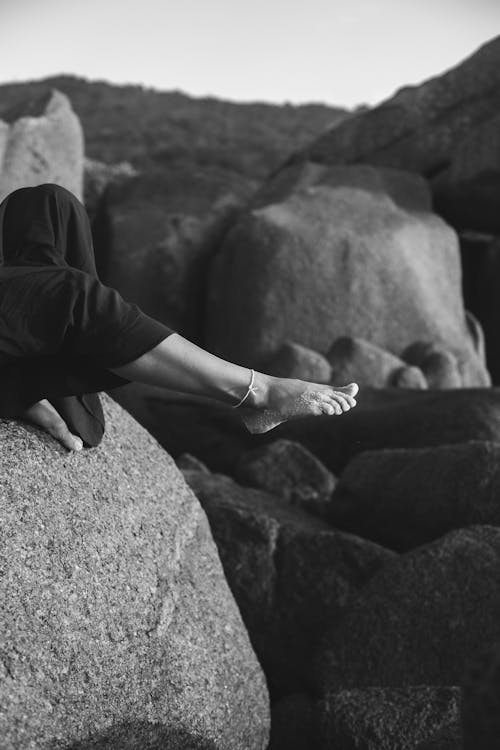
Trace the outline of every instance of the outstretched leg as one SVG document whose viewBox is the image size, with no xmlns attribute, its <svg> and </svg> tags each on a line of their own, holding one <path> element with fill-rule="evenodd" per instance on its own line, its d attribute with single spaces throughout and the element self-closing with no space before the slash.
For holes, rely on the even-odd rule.
<svg viewBox="0 0 500 750">
<path fill-rule="evenodd" d="M 209 397 L 236 406 L 249 387 L 250 372 L 247 368 L 228 362 L 204 350 L 175 333 L 136 360 L 116 368 L 112 371 L 127 379 Z M 279 378 L 256 372 L 254 382 L 254 388 L 245 400 L 245 410 L 241 415 L 250 432 L 265 432 L 287 420 L 300 417 L 326 415 L 340 415 L 356 405 L 355 396 L 359 389 L 355 383 L 340 388 L 293 379 Z"/>
</svg>

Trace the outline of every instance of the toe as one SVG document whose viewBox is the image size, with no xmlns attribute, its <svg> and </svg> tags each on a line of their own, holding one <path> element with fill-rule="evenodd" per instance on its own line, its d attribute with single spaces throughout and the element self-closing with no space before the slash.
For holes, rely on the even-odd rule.
<svg viewBox="0 0 500 750">
<path fill-rule="evenodd" d="M 332 411 L 328 413 L 334 413 L 332 414 L 338 415 L 342 414 L 342 408 L 340 404 L 337 400 L 333 398 L 330 398 L 324 402 L 324 403 L 330 407 Z"/>
<path fill-rule="evenodd" d="M 359 391 L 359 387 L 357 383 L 353 382 L 341 389 L 344 393 L 344 394 L 354 398 L 358 393 Z"/>
<path fill-rule="evenodd" d="M 339 405 L 342 411 L 344 412 L 348 411 L 351 407 L 351 405 L 347 398 L 342 394 L 338 393 L 335 393 L 333 397 L 335 400 Z"/>
</svg>

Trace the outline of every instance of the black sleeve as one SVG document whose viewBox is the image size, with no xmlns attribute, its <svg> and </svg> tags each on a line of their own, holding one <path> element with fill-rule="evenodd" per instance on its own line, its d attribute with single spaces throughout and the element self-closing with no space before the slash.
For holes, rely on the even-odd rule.
<svg viewBox="0 0 500 750">
<path fill-rule="evenodd" d="M 117 367 L 132 361 L 151 349 L 175 331 L 143 313 L 136 305 L 127 303 L 116 290 L 104 285 L 91 275 L 71 268 L 25 267 L 21 268 L 3 268 L 0 277 L 0 362 L 26 357 L 61 356 L 71 359 L 84 359 L 94 366 L 102 368 Z"/>
</svg>

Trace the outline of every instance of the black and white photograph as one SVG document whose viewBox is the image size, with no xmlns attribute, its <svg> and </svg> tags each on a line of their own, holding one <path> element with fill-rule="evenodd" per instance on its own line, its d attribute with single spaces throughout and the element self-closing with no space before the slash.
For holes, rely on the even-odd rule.
<svg viewBox="0 0 500 750">
<path fill-rule="evenodd" d="M 0 750 L 500 750 L 500 0 L 0 0 Z"/>
</svg>

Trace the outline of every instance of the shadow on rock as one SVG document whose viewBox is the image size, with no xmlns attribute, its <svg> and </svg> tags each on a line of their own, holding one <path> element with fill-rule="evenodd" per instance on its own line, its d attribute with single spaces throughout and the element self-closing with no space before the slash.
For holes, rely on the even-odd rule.
<svg viewBox="0 0 500 750">
<path fill-rule="evenodd" d="M 168 747 L 168 750 L 217 750 L 216 744 L 211 740 L 196 736 L 182 728 L 166 726 L 156 723 L 139 721 L 120 724 L 113 727 L 105 734 L 94 735 L 65 747 L 64 750 L 164 750 Z"/>
</svg>

